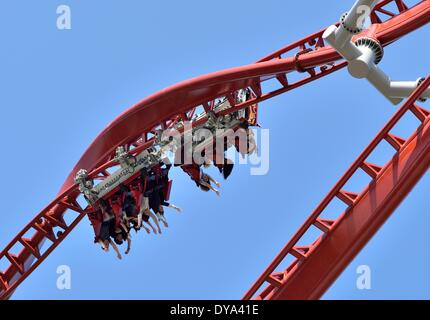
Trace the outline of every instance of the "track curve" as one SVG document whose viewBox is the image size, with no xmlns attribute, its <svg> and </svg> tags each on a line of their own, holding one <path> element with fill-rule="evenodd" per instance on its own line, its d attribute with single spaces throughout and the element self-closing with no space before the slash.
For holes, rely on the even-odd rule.
<svg viewBox="0 0 430 320">
<path fill-rule="evenodd" d="M 296 56 L 278 59 L 282 55 L 310 41 L 321 37 L 321 31 L 276 52 L 260 60 L 256 63 L 209 74 L 185 81 L 160 91 L 131 107 L 111 123 L 96 139 L 84 154 L 67 179 L 62 189 L 65 190 L 73 184 L 73 177 L 81 167 L 91 171 L 108 158 L 118 145 L 126 144 L 128 138 L 136 136 L 154 126 L 162 120 L 170 118 L 174 115 L 183 113 L 191 108 L 245 87 L 258 84 L 263 80 L 277 75 L 314 68 L 335 62 L 342 58 L 331 48 L 325 47 L 323 43 L 316 50 Z M 430 11 L 429 1 L 422 1 L 421 4 L 398 16 L 384 23 L 373 25 L 372 32 L 380 42 L 385 46 L 397 40 L 401 37 L 415 30 L 428 22 Z"/>
</svg>

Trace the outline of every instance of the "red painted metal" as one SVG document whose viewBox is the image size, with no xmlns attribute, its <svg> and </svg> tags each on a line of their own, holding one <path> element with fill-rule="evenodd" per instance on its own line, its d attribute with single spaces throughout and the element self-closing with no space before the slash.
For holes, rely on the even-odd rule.
<svg viewBox="0 0 430 320">
<path fill-rule="evenodd" d="M 336 184 L 311 215 L 251 288 L 245 295 L 243 299 L 268 299 L 272 300 L 283 299 L 319 299 L 340 274 L 372 237 L 425 173 L 430 165 L 430 121 L 429 112 L 416 105 L 418 99 L 430 85 L 429 76 L 397 112 Z M 412 112 L 422 123 L 415 133 L 407 140 L 395 138 L 389 133 L 408 111 Z M 383 140 L 393 141 L 392 146 L 397 151 L 393 158 L 382 168 L 365 162 Z M 364 170 L 372 178 L 372 182 L 359 194 L 350 193 L 342 190 L 359 169 Z M 336 197 L 347 205 L 347 210 L 335 220 L 325 224 L 322 215 L 324 211 Z M 297 255 L 297 245 L 313 225 L 322 231 L 304 253 Z M 286 270 L 276 271 L 279 266 L 290 254 L 296 258 Z M 270 284 L 255 296 L 257 292 L 266 282 Z"/>
<path fill-rule="evenodd" d="M 325 46 L 322 36 L 323 30 L 283 48 L 253 64 L 210 74 L 183 82 L 161 91 L 149 97 L 127 110 L 110 124 L 92 143 L 68 177 L 57 197 L 30 222 L 0 253 L 0 260 L 5 259 L 10 263 L 6 270 L 0 270 L 0 299 L 8 298 L 25 278 L 29 276 L 60 243 L 85 216 L 86 212 L 77 202 L 79 194 L 77 187 L 73 183 L 73 177 L 80 168 L 87 169 L 93 178 L 102 179 L 109 175 L 106 170 L 118 164 L 113 160 L 116 147 L 122 145 L 134 146 L 132 152 L 136 154 L 152 145 L 153 141 L 151 137 L 157 127 L 170 127 L 180 119 L 191 119 L 197 107 L 201 106 L 206 110 L 212 109 L 216 98 L 223 96 L 229 97 L 237 90 L 249 87 L 253 90 L 253 99 L 223 112 L 227 113 L 256 104 L 319 79 L 340 69 L 347 65 L 334 50 Z M 408 8 L 401 0 L 384 0 L 377 5 L 372 15 L 373 22 L 378 24 L 372 27 L 372 34 L 385 46 L 397 40 L 401 37 L 425 25 L 430 19 L 430 0 L 417 1 L 415 6 Z M 269 92 L 263 92 L 261 84 L 268 79 L 278 79 L 279 88 Z M 332 228 L 331 221 L 320 219 L 314 222 L 324 230 Z M 64 215 L 75 211 L 75 218 L 71 224 L 65 224 Z M 302 79 L 291 83 L 289 73 L 302 73 Z M 307 249 L 301 248 L 293 252 L 299 257 L 309 254 Z M 378 174 L 377 166 L 363 164 L 368 171 Z M 396 12 L 387 11 L 386 7 L 395 4 Z M 272 277 L 269 281 L 280 284 L 276 277 Z M 417 113 L 424 117 L 423 113 L 417 109 Z M 21 250 L 12 252 L 18 246 Z M 342 194 L 348 198 L 352 195 Z"/>
</svg>

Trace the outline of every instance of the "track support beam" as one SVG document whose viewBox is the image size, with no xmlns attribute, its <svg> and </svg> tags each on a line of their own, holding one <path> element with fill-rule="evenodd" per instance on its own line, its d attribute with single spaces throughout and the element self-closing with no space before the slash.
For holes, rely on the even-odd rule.
<svg viewBox="0 0 430 320">
<path fill-rule="evenodd" d="M 415 114 L 417 109 L 415 102 L 430 85 L 430 77 L 428 77 L 397 112 L 358 158 L 345 174 L 322 201 L 304 224 L 246 294 L 243 299 L 253 299 L 282 300 L 287 299 L 296 300 L 319 299 L 385 222 L 427 171 L 430 166 L 430 117 L 422 117 L 429 112 L 419 108 L 422 112 L 417 117 L 422 119 L 422 124 L 412 136 L 406 141 L 402 140 L 395 148 L 398 152 L 394 156 L 382 169 L 375 165 L 369 165 L 366 160 L 383 140 L 391 136 L 390 132 L 408 111 Z M 321 215 L 324 210 L 335 197 L 346 193 L 341 191 L 358 169 L 368 172 L 373 179 L 371 183 L 355 198 L 350 201 L 347 210 L 340 216 L 336 220 L 330 228 L 320 228 L 322 233 L 311 246 L 306 256 L 296 260 L 284 271 L 281 286 L 273 286 L 267 279 L 270 275 L 279 274 L 278 267 L 288 255 L 294 254 L 294 248 L 313 224 L 321 227 Z M 270 283 L 263 290 L 256 294 L 265 283 Z"/>
</svg>

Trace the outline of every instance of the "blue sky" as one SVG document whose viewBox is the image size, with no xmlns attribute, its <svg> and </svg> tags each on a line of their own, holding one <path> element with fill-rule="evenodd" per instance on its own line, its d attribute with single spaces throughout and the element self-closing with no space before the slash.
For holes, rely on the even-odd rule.
<svg viewBox="0 0 430 320">
<path fill-rule="evenodd" d="M 308 3 L 276 0 L 258 1 L 131 1 L 21 1 L 3 1 L 0 7 L 0 25 L 2 44 L 0 52 L 0 122 L 2 183 L 0 187 L 0 247 L 5 246 L 21 228 L 55 196 L 66 177 L 86 148 L 103 128 L 126 108 L 152 93 L 180 81 L 210 72 L 250 63 L 287 44 L 331 24 L 350 7 L 352 1 L 329 1 Z M 266 102 L 261 107 L 260 124 L 270 130 L 270 173 L 264 176 L 250 176 L 249 166 L 238 166 L 228 183 L 223 183 L 222 198 L 199 192 L 189 178 L 179 171 L 174 172 L 173 202 L 183 208 L 183 213 L 168 212 L 170 227 L 162 236 L 135 235 L 131 254 L 120 262 L 112 254 L 105 254 L 93 242 L 93 235 L 88 221 L 84 220 L 53 254 L 24 282 L 13 297 L 18 299 L 239 299 L 338 179 L 393 113 L 395 109 L 367 83 L 353 79 L 343 70 L 322 80 Z M 430 298 L 428 270 L 430 266 L 427 231 L 430 224 L 428 197 L 430 176 L 426 175 L 407 199 L 325 295 L 326 299 L 397 299 Z M 382 65 L 394 79 L 413 80 L 428 73 L 428 43 L 421 41 L 430 31 L 428 26 L 387 48 Z M 56 7 L 61 4 L 71 5 L 72 13 L 72 30 L 60 31 L 56 29 Z M 372 290 L 361 291 L 356 288 L 356 268 L 366 264 L 372 269 Z M 56 287 L 58 265 L 69 265 L 72 271 L 72 290 L 59 291 Z M 414 118 L 405 118 L 397 133 L 404 134 L 416 124 Z M 383 148 L 378 157 L 387 157 Z"/>
</svg>

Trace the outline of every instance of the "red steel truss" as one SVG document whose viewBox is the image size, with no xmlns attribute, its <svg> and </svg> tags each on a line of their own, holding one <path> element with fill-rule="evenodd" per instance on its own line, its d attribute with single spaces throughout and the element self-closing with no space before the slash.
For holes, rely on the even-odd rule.
<svg viewBox="0 0 430 320">
<path fill-rule="evenodd" d="M 257 294 L 256 299 L 319 299 L 378 230 L 426 172 L 430 165 L 430 113 L 416 104 L 418 99 L 430 85 L 430 77 L 428 77 L 397 112 L 336 184 L 302 226 L 246 294 L 243 299 L 251 299 L 266 281 L 269 285 Z M 394 127 L 409 110 L 420 120 L 421 125 L 407 141 L 390 133 Z M 366 161 L 385 139 L 397 152 L 384 167 L 370 163 Z M 372 178 L 371 182 L 360 194 L 349 192 L 343 189 L 358 170 L 362 170 Z M 335 220 L 325 219 L 322 213 L 336 197 L 348 206 L 346 211 Z M 309 246 L 296 246 L 312 226 L 318 228 L 321 232 Z M 280 272 L 275 271 L 278 267 L 290 254 L 295 259 L 287 269 Z"/>
<path fill-rule="evenodd" d="M 262 102 L 328 75 L 346 66 L 346 62 L 331 48 L 325 45 L 321 31 L 288 46 L 252 64 L 210 74 L 176 84 L 149 97 L 127 110 L 110 124 L 92 143 L 70 174 L 57 197 L 32 220 L 0 253 L 0 260 L 5 259 L 9 266 L 4 270 L 0 270 L 0 299 L 8 299 L 14 291 L 50 254 L 86 215 L 86 209 L 78 204 L 79 190 L 72 180 L 78 169 L 86 168 L 94 179 L 103 179 L 109 176 L 108 169 L 117 165 L 114 160 L 114 151 L 118 146 L 129 145 L 131 153 L 137 154 L 152 145 L 155 131 L 171 127 L 181 120 L 190 120 L 200 106 L 207 111 L 212 110 L 216 99 L 223 96 L 232 97 L 237 90 L 249 87 L 253 92 L 253 98 L 245 103 L 236 105 L 231 98 L 232 107 L 222 113 L 228 113 Z M 396 115 L 393 121 L 410 109 L 423 123 L 416 135 L 406 142 L 387 133 L 382 136 L 399 150 L 398 157 L 383 169 L 361 161 L 359 166 L 375 179 L 367 193 L 356 195 L 338 190 L 323 201 L 319 208 L 323 208 L 329 199 L 337 196 L 351 206 L 343 218 L 339 218 L 336 222 L 319 219 L 318 208 L 313 215 L 315 219 L 309 219 L 244 298 L 252 298 L 266 281 L 270 284 L 258 297 L 262 299 L 317 298 L 326 290 L 356 253 L 362 248 L 385 219 L 378 216 L 371 224 L 371 230 L 357 242 L 348 247 L 328 235 L 338 233 L 351 243 L 349 235 L 344 235 L 344 230 L 349 227 L 351 218 L 361 228 L 369 221 L 364 218 L 383 212 L 382 216 L 387 218 L 428 167 L 428 161 L 419 150 L 427 150 L 430 137 L 428 131 L 428 113 L 413 103 L 420 94 L 418 90 Z M 384 0 L 377 5 L 372 14 L 372 32 L 384 47 L 430 22 L 430 0 L 415 1 L 415 5 L 409 8 L 402 0 Z M 308 224 L 315 224 L 325 234 L 310 247 L 296 248 L 295 244 Z M 287 254 L 293 254 L 298 260 L 286 273 L 272 273 Z M 268 92 L 263 91 L 261 83 L 274 77 L 279 81 L 279 88 Z M 393 199 L 381 201 L 389 187 L 399 195 Z M 395 180 L 391 186 L 383 178 L 389 174 L 408 178 Z M 300 73 L 301 80 L 291 82 L 290 73 Z M 339 249 L 349 254 L 338 260 L 334 259 Z M 366 194 L 376 195 L 378 207 L 374 208 L 374 199 Z M 65 215 L 73 217 L 71 224 L 66 223 Z M 429 84 L 428 80 L 421 85 L 420 90 Z"/>
</svg>

